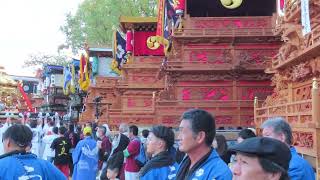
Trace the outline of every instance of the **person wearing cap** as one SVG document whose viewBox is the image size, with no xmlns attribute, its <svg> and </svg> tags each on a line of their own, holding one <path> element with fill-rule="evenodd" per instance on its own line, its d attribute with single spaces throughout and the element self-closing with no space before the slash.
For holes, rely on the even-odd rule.
<svg viewBox="0 0 320 180">
<path fill-rule="evenodd" d="M 277 139 L 285 143 L 290 149 L 291 155 L 292 157 L 290 161 L 288 173 L 291 180 L 314 180 L 315 178 L 315 173 L 311 165 L 297 153 L 296 149 L 292 146 L 292 142 L 293 138 L 292 134 L 292 130 L 290 126 L 285 120 L 284 118 L 280 117 L 274 117 L 276 118 L 271 118 L 265 121 L 261 126 L 262 130 L 263 129 L 262 133 L 264 137 L 268 137 L 272 138 Z"/>
<path fill-rule="evenodd" d="M 244 129 L 240 131 L 238 135 L 237 142 L 240 143 L 244 140 L 249 138 L 256 137 L 255 133 L 250 129 L 248 128 L 246 129 Z"/>
<path fill-rule="evenodd" d="M 114 170 L 113 168 L 117 167 L 118 173 L 115 173 L 109 172 L 113 174 L 118 174 L 116 175 L 120 180 L 124 180 L 125 178 L 124 166 L 124 162 L 122 159 L 121 163 L 118 162 L 121 157 L 119 154 L 123 154 L 122 155 L 124 159 L 123 152 L 127 147 L 130 141 L 130 139 L 125 135 L 121 133 L 124 133 L 123 129 L 119 128 L 119 133 L 114 136 L 112 143 L 112 149 L 110 153 L 108 161 L 107 162 L 107 166 L 103 167 L 101 171 L 100 180 L 103 180 L 107 178 L 107 171 L 108 171 L 107 167 L 108 167 L 110 172 L 110 170 Z M 114 162 L 114 161 L 118 161 L 114 164 L 110 166 L 110 164 Z M 113 156 L 117 156 L 118 157 L 113 157 Z M 113 159 L 112 161 L 110 160 L 109 159 Z"/>
<path fill-rule="evenodd" d="M 216 151 L 211 146 L 216 133 L 215 123 L 215 119 L 211 114 L 206 111 L 198 109 L 192 109 L 187 111 L 183 114 L 181 118 L 181 122 L 179 128 L 179 133 L 178 138 L 180 151 L 185 152 L 187 155 L 182 161 L 178 170 L 176 179 L 179 180 L 203 179 L 232 180 L 232 174 L 229 168 L 226 164 L 220 157 Z"/>
<path fill-rule="evenodd" d="M 48 161 L 37 158 L 37 156 L 31 153 L 27 153 L 26 149 L 30 147 L 32 139 L 32 132 L 28 126 L 22 125 L 17 124 L 10 127 L 4 132 L 3 136 L 3 140 L 4 150 L 6 154 L 0 156 L 0 179 L 36 179 L 59 180 L 65 180 L 66 178 L 61 172 Z"/>
<path fill-rule="evenodd" d="M 98 170 L 98 150 L 97 143 L 92 137 L 92 131 L 91 127 L 86 126 L 83 130 L 84 139 L 78 142 L 78 143 L 72 154 L 73 163 L 74 165 L 74 169 L 72 179 L 75 180 L 92 180 L 96 179 L 96 175 Z"/>
<path fill-rule="evenodd" d="M 140 180 L 159 179 L 159 180 L 166 179 L 172 179 L 176 176 L 176 172 L 179 165 L 175 162 L 175 155 L 170 153 L 171 149 L 173 148 L 174 140 L 174 132 L 170 129 L 164 126 L 155 126 L 150 130 L 147 140 L 147 152 L 153 156 L 140 171 Z"/>
<path fill-rule="evenodd" d="M 289 180 L 287 172 L 289 166 L 289 162 L 291 158 L 290 149 L 282 142 L 278 140 L 270 138 L 264 137 L 254 137 L 246 139 L 242 142 L 230 148 L 229 147 L 229 151 L 236 153 L 235 161 L 232 166 L 233 176 L 233 180 Z"/>
</svg>

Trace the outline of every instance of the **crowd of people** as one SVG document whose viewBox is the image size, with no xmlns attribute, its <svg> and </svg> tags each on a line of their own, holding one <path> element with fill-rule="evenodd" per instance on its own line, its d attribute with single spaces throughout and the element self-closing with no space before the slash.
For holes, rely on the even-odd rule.
<svg viewBox="0 0 320 180">
<path fill-rule="evenodd" d="M 315 171 L 308 162 L 300 156 L 292 145 L 292 129 L 284 118 L 279 117 L 266 120 L 261 127 L 263 136 L 257 137 L 253 129 L 244 129 L 239 132 L 237 143 L 229 147 L 226 138 L 221 134 L 216 134 L 215 117 L 206 111 L 199 109 L 191 109 L 182 114 L 178 132 L 174 132 L 172 128 L 159 125 L 141 131 L 139 136 L 139 128 L 135 125 L 120 124 L 118 133 L 112 134 L 106 124 L 88 123 L 79 126 L 72 124 L 57 122 L 53 119 L 30 120 L 26 117 L 22 118 L 21 122 L 13 124 L 9 116 L 5 124 L 0 129 L 0 135 L 2 139 L 0 162 L 0 179 L 12 179 L 27 180 L 35 179 L 62 180 L 66 179 L 83 180 L 107 179 L 112 180 L 147 180 L 151 179 L 168 180 L 197 180 L 204 179 L 229 180 L 233 179 L 240 180 L 266 180 L 315 180 Z"/>
</svg>

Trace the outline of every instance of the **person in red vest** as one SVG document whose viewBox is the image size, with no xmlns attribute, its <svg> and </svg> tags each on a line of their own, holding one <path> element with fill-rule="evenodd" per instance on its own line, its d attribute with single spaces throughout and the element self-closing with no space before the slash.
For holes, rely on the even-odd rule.
<svg viewBox="0 0 320 180">
<path fill-rule="evenodd" d="M 126 158 L 125 165 L 125 179 L 132 180 L 138 180 L 139 178 L 139 174 L 140 168 L 138 164 L 136 163 L 135 158 L 139 153 L 140 151 L 140 145 L 141 141 L 140 140 L 137 136 L 138 136 L 138 127 L 134 125 L 133 125 L 129 127 L 129 134 L 130 142 L 127 148 L 123 151 L 124 153 L 124 157 Z"/>
</svg>

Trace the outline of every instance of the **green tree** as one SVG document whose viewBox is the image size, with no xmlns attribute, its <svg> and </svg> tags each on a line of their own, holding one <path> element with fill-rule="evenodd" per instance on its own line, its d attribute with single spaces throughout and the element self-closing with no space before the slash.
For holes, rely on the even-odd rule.
<svg viewBox="0 0 320 180">
<path fill-rule="evenodd" d="M 83 48 L 84 42 L 88 42 L 89 44 L 102 45 L 112 45 L 112 38 L 113 30 L 117 27 L 119 23 L 119 19 L 120 15 L 127 16 L 156 16 L 156 0 L 84 0 L 79 6 L 75 14 L 68 13 L 66 16 L 65 24 L 60 27 L 61 31 L 66 35 L 67 41 L 67 45 L 71 46 L 74 51 Z"/>
<path fill-rule="evenodd" d="M 57 54 L 50 54 L 39 53 L 35 54 L 30 54 L 28 59 L 24 61 L 24 67 L 32 67 L 41 65 L 42 66 L 46 64 L 57 65 L 65 66 L 66 65 L 70 62 L 67 61 L 67 57 L 65 55 Z"/>
</svg>

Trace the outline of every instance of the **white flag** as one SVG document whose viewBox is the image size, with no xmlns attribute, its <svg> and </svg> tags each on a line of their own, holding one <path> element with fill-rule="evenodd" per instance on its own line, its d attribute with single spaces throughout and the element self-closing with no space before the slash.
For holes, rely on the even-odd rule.
<svg viewBox="0 0 320 180">
<path fill-rule="evenodd" d="M 310 16 L 309 13 L 309 0 L 301 0 L 301 17 L 302 29 L 303 27 L 302 31 L 303 35 L 304 36 L 309 33 L 311 32 Z"/>
</svg>

